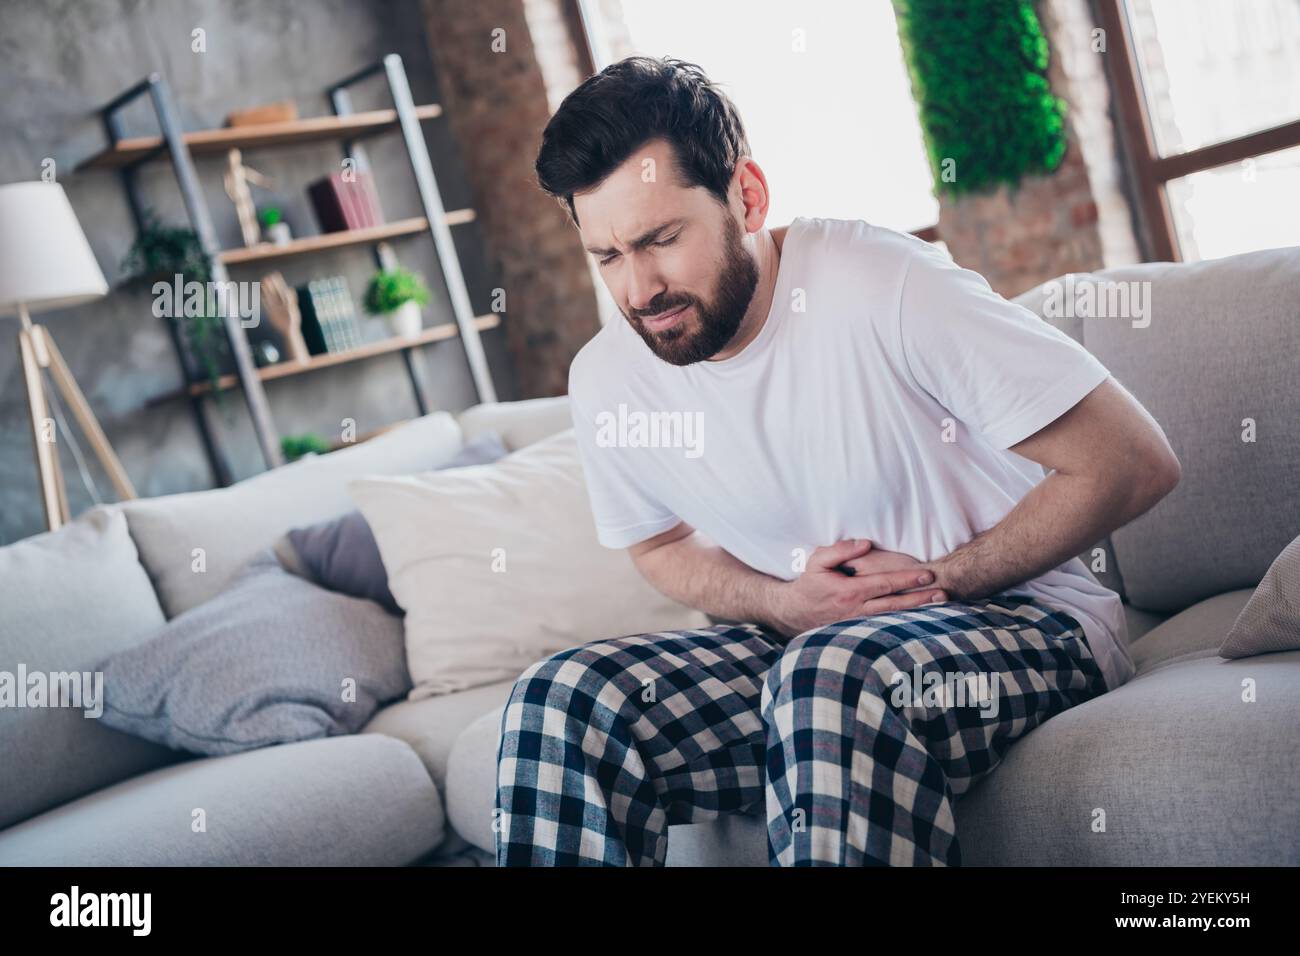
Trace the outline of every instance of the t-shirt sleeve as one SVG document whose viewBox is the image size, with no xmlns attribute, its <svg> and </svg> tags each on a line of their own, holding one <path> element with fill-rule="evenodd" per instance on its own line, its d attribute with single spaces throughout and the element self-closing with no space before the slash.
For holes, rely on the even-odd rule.
<svg viewBox="0 0 1300 956">
<path fill-rule="evenodd" d="M 597 443 L 597 412 L 587 408 L 574 391 L 571 377 L 569 395 L 579 453 L 598 541 L 606 548 L 623 549 L 675 527 L 682 520 L 658 501 L 628 459 L 630 450 L 614 446 L 605 447 Z"/>
<path fill-rule="evenodd" d="M 1072 338 L 1026 308 L 1000 297 L 977 272 L 960 267 L 938 249 L 926 248 L 911 253 L 900 291 L 899 332 L 905 362 L 915 382 L 957 418 L 995 447 L 1005 449 L 1025 439 L 1061 416 L 1110 376 L 1105 366 Z"/>
</svg>

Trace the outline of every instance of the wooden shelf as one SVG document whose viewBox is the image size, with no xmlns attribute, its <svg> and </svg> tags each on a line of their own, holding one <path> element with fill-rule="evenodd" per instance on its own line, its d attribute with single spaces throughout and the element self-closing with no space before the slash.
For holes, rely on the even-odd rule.
<svg viewBox="0 0 1300 956">
<path fill-rule="evenodd" d="M 227 265 L 239 265 L 276 259 L 362 244 L 379 242 L 392 238 L 424 232 L 429 229 L 429 221 L 423 217 L 414 217 L 383 225 L 322 234 L 294 239 L 284 244 L 262 243 L 252 247 L 226 249 L 219 253 L 220 260 Z M 474 221 L 476 214 L 473 208 L 447 211 L 445 221 L 450 227 Z"/>
<path fill-rule="evenodd" d="M 223 153 L 232 148 L 246 149 L 290 145 L 330 140 L 352 140 L 395 128 L 399 120 L 395 109 L 384 109 L 339 116 L 322 116 L 283 122 L 185 132 L 182 137 L 193 155 Z M 151 159 L 165 151 L 165 142 L 161 136 L 128 137 L 79 164 L 77 170 L 96 168 L 118 168 Z M 415 107 L 417 119 L 428 120 L 440 116 L 443 110 L 439 104 L 427 104 Z"/>
<path fill-rule="evenodd" d="M 460 329 L 452 322 L 424 329 L 418 336 L 411 338 L 394 337 L 366 344 L 344 352 L 315 355 L 302 362 L 285 361 L 257 369 L 257 377 L 264 382 L 314 371 L 321 369 L 371 358 L 458 337 Z M 205 381 L 191 384 L 184 390 L 163 395 L 151 401 L 151 405 L 163 402 L 183 394 L 198 396 L 212 392 L 211 382 Z M 495 312 L 475 317 L 474 325 L 481 332 L 500 326 L 500 315 Z M 220 377 L 219 384 L 222 389 L 239 387 L 238 377 L 232 373 Z"/>
</svg>

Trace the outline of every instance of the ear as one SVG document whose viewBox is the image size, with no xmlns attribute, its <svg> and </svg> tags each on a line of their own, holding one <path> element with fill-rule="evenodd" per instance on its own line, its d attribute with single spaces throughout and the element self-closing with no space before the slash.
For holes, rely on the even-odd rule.
<svg viewBox="0 0 1300 956">
<path fill-rule="evenodd" d="M 743 220 L 746 231 L 751 234 L 759 231 L 765 223 L 770 203 L 770 198 L 765 174 L 757 162 L 750 156 L 744 155 L 739 158 L 732 180 L 733 188 L 738 188 L 743 211 Z"/>
</svg>

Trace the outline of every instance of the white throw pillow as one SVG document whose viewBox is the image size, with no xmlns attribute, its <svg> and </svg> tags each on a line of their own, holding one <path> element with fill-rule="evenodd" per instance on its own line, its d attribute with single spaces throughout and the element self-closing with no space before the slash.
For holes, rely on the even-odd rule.
<svg viewBox="0 0 1300 956">
<path fill-rule="evenodd" d="M 591 641 L 634 634 L 708 627 L 709 618 L 660 594 L 640 575 L 627 551 L 606 549 L 598 543 L 572 427 L 490 464 L 395 478 L 372 477 L 351 481 L 347 487 L 375 535 L 394 596 L 405 612 L 407 663 L 414 686 L 409 698 L 414 700 L 516 677 L 532 664 L 552 654 Z"/>
</svg>

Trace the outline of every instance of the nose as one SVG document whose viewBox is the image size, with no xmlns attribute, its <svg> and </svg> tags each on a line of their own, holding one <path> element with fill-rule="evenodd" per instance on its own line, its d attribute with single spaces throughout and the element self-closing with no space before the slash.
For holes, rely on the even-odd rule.
<svg viewBox="0 0 1300 956">
<path fill-rule="evenodd" d="M 629 262 L 627 294 L 629 312 L 641 314 L 653 314 L 651 303 L 665 291 L 666 287 L 651 263 L 637 262 L 635 257 Z"/>
</svg>

